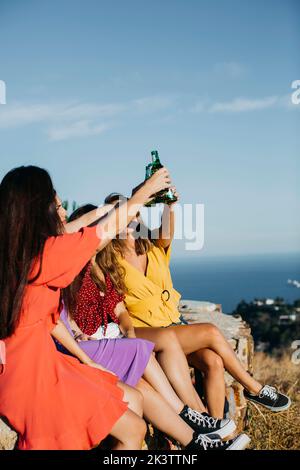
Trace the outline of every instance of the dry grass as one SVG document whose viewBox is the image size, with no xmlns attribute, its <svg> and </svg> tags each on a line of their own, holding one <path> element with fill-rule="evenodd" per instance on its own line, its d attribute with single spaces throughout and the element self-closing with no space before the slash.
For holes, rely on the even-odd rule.
<svg viewBox="0 0 300 470">
<path fill-rule="evenodd" d="M 288 411 L 276 414 L 269 411 L 250 402 L 248 406 L 248 423 L 246 431 L 251 438 L 251 448 L 258 450 L 300 450 L 300 365 L 293 365 L 290 356 L 286 355 L 281 358 L 275 358 L 262 353 L 255 353 L 254 365 L 255 377 L 263 383 L 267 383 L 278 387 L 284 393 L 288 394 L 292 401 L 292 405 Z"/>
</svg>

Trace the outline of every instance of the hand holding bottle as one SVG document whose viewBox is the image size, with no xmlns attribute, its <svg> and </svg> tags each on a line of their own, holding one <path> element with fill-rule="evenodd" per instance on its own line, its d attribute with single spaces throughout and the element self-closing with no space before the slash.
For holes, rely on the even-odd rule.
<svg viewBox="0 0 300 470">
<path fill-rule="evenodd" d="M 168 168 L 163 167 L 155 172 L 144 184 L 145 188 L 150 191 L 149 192 L 149 197 L 150 197 L 155 194 L 162 190 L 167 189 L 171 187 L 171 181 L 169 173 L 167 169 Z"/>
<path fill-rule="evenodd" d="M 149 207 L 158 203 L 162 203 L 165 204 L 170 205 L 176 202 L 177 198 L 173 191 L 172 187 L 168 187 L 153 194 L 153 198 L 144 205 L 147 207 Z M 164 168 L 160 160 L 157 149 L 150 152 L 152 161 L 146 167 L 146 181 L 154 174 L 161 169 Z"/>
<path fill-rule="evenodd" d="M 167 204 L 170 208 L 174 207 L 175 204 L 179 201 L 180 197 L 175 186 L 171 186 L 170 189 L 171 190 L 174 197 L 174 200 L 167 203 Z"/>
</svg>

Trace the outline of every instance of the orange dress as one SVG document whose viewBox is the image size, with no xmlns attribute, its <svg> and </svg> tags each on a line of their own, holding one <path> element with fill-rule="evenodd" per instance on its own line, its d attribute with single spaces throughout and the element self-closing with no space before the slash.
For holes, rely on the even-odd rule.
<svg viewBox="0 0 300 470">
<path fill-rule="evenodd" d="M 48 450 L 91 449 L 107 436 L 116 422 L 126 411 L 127 405 L 123 400 L 123 392 L 117 385 L 117 377 L 80 363 L 76 358 L 58 352 L 50 333 L 59 318 L 60 289 L 69 285 L 95 252 L 99 242 L 95 227 L 84 229 L 77 233 L 51 237 L 47 240 L 43 251 L 41 272 L 37 280 L 26 288 L 19 325 L 12 336 L 4 340 L 6 351 L 6 363 L 0 377 L 0 415 L 6 417 L 11 425 L 19 433 L 18 448 L 24 450 L 35 449 Z M 38 273 L 38 262 L 31 272 Z"/>
</svg>

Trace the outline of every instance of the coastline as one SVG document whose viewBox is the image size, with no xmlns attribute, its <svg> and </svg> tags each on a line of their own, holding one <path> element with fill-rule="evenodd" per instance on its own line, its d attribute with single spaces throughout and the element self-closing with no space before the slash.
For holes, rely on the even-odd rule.
<svg viewBox="0 0 300 470">
<path fill-rule="evenodd" d="M 217 256 L 211 257 L 205 256 L 185 257 L 174 257 L 171 262 L 171 269 L 175 288 L 181 293 L 183 298 L 207 301 L 222 304 L 223 312 L 229 314 L 233 311 L 241 300 L 249 302 L 257 298 L 271 298 L 282 297 L 286 303 L 291 303 L 300 298 L 300 290 L 288 284 L 288 279 L 300 279 L 300 253 L 294 254 L 278 254 L 231 256 Z"/>
</svg>

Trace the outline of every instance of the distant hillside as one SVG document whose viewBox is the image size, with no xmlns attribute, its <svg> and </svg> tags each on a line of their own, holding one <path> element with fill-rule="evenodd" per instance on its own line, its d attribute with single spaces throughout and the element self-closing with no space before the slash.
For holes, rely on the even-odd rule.
<svg viewBox="0 0 300 470">
<path fill-rule="evenodd" d="M 282 298 L 274 299 L 256 299 L 249 303 L 242 301 L 239 303 L 233 314 L 239 314 L 250 325 L 255 342 L 256 350 L 261 351 L 273 352 L 279 350 L 290 348 L 293 340 L 300 340 L 300 300 L 295 301 L 293 304 L 286 304 Z"/>
</svg>

